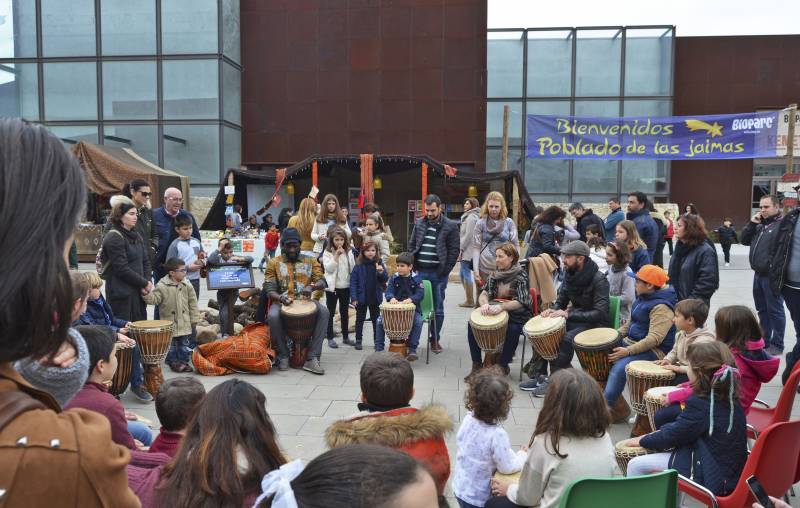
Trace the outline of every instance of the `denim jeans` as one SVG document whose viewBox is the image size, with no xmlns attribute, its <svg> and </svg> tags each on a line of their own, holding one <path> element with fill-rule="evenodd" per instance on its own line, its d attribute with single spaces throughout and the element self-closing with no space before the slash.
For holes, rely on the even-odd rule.
<svg viewBox="0 0 800 508">
<path fill-rule="evenodd" d="M 185 335 L 183 336 L 173 337 L 169 350 L 166 357 L 166 362 L 168 365 L 174 363 L 181 363 L 188 364 L 190 360 L 190 356 L 189 346 L 191 335 Z"/>
<path fill-rule="evenodd" d="M 519 343 L 519 338 L 522 331 L 523 324 L 510 321 L 509 320 L 505 340 L 500 357 L 497 361 L 498 364 L 504 367 L 508 366 L 512 359 Z M 482 351 L 476 342 L 473 331 L 471 326 L 467 325 L 468 329 L 467 334 L 471 357 L 473 363 L 480 363 L 482 360 L 481 355 Z"/>
<path fill-rule="evenodd" d="M 472 261 L 468 261 L 462 260 L 460 263 L 460 277 L 462 282 L 472 285 L 474 282 L 472 270 L 471 271 Z"/>
<path fill-rule="evenodd" d="M 130 419 L 127 423 L 128 431 L 133 437 L 135 439 L 139 441 L 146 446 L 150 446 L 153 440 L 152 432 L 148 426 L 143 423 L 139 421 L 130 421 Z"/>
<path fill-rule="evenodd" d="M 414 315 L 413 325 L 408 338 L 408 348 L 409 352 L 416 352 L 418 347 L 423 323 L 422 317 L 419 312 L 415 312 Z M 385 331 L 383 323 L 383 318 L 381 315 L 377 320 L 375 336 L 375 351 L 383 351 L 385 346 Z"/>
<path fill-rule="evenodd" d="M 623 391 L 626 383 L 626 375 L 625 368 L 630 362 L 638 360 L 656 360 L 657 356 L 651 349 L 642 353 L 625 357 L 613 363 L 604 392 L 605 397 L 609 406 L 612 407 Z"/>
<path fill-rule="evenodd" d="M 130 386 L 133 388 L 138 388 L 142 386 L 144 382 L 143 375 L 143 369 L 141 359 L 141 354 L 138 342 L 134 346 L 132 361 L 132 367 L 130 381 Z"/>
<path fill-rule="evenodd" d="M 435 329 L 431 329 L 429 335 L 429 339 L 438 343 L 444 320 L 444 301 L 448 278 L 447 274 L 440 276 L 436 270 L 420 270 L 418 273 L 422 279 L 430 281 L 432 288 L 432 294 L 434 302 L 436 321 L 436 325 Z"/>
<path fill-rule="evenodd" d="M 783 350 L 784 346 L 784 335 L 786 323 L 786 319 L 784 309 L 784 298 L 780 295 L 775 295 L 771 289 L 768 275 L 762 275 L 755 273 L 753 279 L 753 297 L 762 330 L 764 334 L 764 339 L 767 346 L 771 345 Z"/>
</svg>

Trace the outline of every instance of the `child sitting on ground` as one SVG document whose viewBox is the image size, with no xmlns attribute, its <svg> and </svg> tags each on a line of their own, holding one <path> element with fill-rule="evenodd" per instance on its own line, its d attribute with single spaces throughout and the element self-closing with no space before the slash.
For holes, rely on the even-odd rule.
<svg viewBox="0 0 800 508">
<path fill-rule="evenodd" d="M 357 407 L 361 412 L 347 419 L 335 422 L 326 431 L 325 438 L 327 445 L 332 448 L 355 444 L 371 443 L 397 448 L 414 457 L 429 468 L 437 484 L 438 492 L 442 497 L 450 472 L 450 462 L 444 435 L 452 430 L 452 422 L 445 408 L 439 405 L 430 405 L 418 410 L 409 405 L 414 395 L 414 375 L 410 364 L 398 354 L 377 351 L 366 358 L 360 369 L 361 401 Z"/>
<path fill-rule="evenodd" d="M 586 227 L 585 233 L 587 238 L 586 242 L 590 249 L 590 258 L 597 264 L 599 271 L 605 273 L 608 269 L 608 264 L 606 260 L 606 242 L 604 238 L 604 234 L 600 226 L 596 224 L 591 224 Z"/>
<path fill-rule="evenodd" d="M 137 446 L 129 429 L 124 409 L 121 403 L 107 391 L 118 365 L 116 354 L 115 335 L 109 327 L 103 326 L 80 326 L 76 328 L 86 341 L 90 359 L 89 376 L 83 387 L 63 409 L 80 408 L 91 410 L 104 415 L 108 419 L 111 426 L 111 436 L 113 441 L 132 450 L 136 450 Z"/>
<path fill-rule="evenodd" d="M 396 271 L 389 280 L 384 296 L 389 303 L 412 303 L 416 306 L 412 328 L 408 340 L 408 352 L 406 358 L 409 362 L 418 360 L 417 350 L 423 323 L 420 306 L 424 296 L 424 290 L 422 280 L 419 275 L 413 274 L 413 255 L 407 252 L 403 252 L 396 257 Z M 385 343 L 385 333 L 382 316 L 377 319 L 376 341 L 375 345 L 376 351 L 383 351 Z"/>
<path fill-rule="evenodd" d="M 501 508 L 523 506 L 536 506 L 542 508 L 553 508 L 557 506 L 564 491 L 577 477 L 609 477 L 614 475 L 614 447 L 608 432 L 610 422 L 609 413 L 596 381 L 581 369 L 561 369 L 554 373 L 551 377 L 529 446 L 529 450 L 518 483 L 513 483 L 506 480 L 492 480 L 492 492 L 497 496 L 487 502 L 486 508 Z"/>
<path fill-rule="evenodd" d="M 196 238 L 192 236 L 193 227 L 192 218 L 188 215 L 179 215 L 173 220 L 173 226 L 178 236 L 172 243 L 167 250 L 166 259 L 177 258 L 182 259 L 186 266 L 187 273 L 185 276 L 191 284 L 194 290 L 196 298 L 199 298 L 200 284 L 200 271 L 204 265 L 203 261 L 200 258 L 203 251 L 202 243 Z"/>
<path fill-rule="evenodd" d="M 227 335 L 233 335 L 234 332 L 233 325 L 234 320 L 233 309 L 238 293 L 238 289 L 221 289 L 217 291 L 217 300 L 219 307 L 219 317 L 221 334 L 223 338 Z M 244 263 L 250 266 L 254 259 L 250 256 L 233 256 L 233 247 L 229 238 L 221 238 L 218 243 L 218 249 L 211 253 L 208 258 L 208 264 L 213 265 Z"/>
<path fill-rule="evenodd" d="M 173 322 L 173 338 L 165 361 L 173 372 L 194 372 L 189 364 L 190 358 L 189 343 L 195 332 L 195 328 L 200 319 L 196 296 L 191 284 L 186 279 L 187 267 L 182 259 L 173 257 L 168 259 L 164 266 L 169 273 L 159 281 L 153 291 L 143 297 L 145 302 L 159 307 L 159 313 L 162 318 L 171 318 Z"/>
<path fill-rule="evenodd" d="M 626 441 L 627 446 L 640 446 L 650 450 L 666 450 L 634 458 L 628 464 L 628 476 L 639 476 L 674 468 L 679 474 L 689 477 L 718 496 L 728 495 L 736 487 L 747 457 L 746 420 L 739 399 L 739 386 L 735 359 L 727 346 L 719 341 L 709 342 L 696 342 L 690 345 L 687 353 L 689 377 L 693 394 L 686 400 L 684 409 L 675 421 L 667 424 L 655 432 Z"/>
<path fill-rule="evenodd" d="M 465 396 L 465 407 L 469 411 L 463 418 L 457 436 L 458 449 L 452 487 L 456 500 L 462 508 L 483 507 L 491 496 L 490 485 L 493 473 L 512 474 L 521 470 L 527 456 L 527 447 L 523 446 L 521 450 L 516 452 L 511 448 L 509 436 L 501 425 L 508 415 L 513 392 L 499 369 L 487 369 L 476 373 L 469 382 L 469 388 Z"/>
<path fill-rule="evenodd" d="M 159 389 L 155 403 L 155 410 L 161 425 L 160 433 L 153 441 L 149 449 L 151 453 L 163 453 L 171 457 L 175 456 L 185 433 L 187 425 L 204 399 L 206 392 L 201 382 L 191 377 L 179 377 L 170 379 L 163 383 Z"/>
</svg>

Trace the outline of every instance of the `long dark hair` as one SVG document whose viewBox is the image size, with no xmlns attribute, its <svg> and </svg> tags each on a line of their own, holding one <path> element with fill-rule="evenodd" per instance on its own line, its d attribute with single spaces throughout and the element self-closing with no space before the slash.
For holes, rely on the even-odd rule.
<svg viewBox="0 0 800 508">
<path fill-rule="evenodd" d="M 685 230 L 680 241 L 685 244 L 694 247 L 701 245 L 708 239 L 708 233 L 704 221 L 699 215 L 685 214 L 678 218 L 678 222 L 683 222 Z"/>
<path fill-rule="evenodd" d="M 233 378 L 217 386 L 210 391 L 187 426 L 186 432 L 179 449 L 171 462 L 165 466 L 158 492 L 158 505 L 174 507 L 242 507 L 245 499 L 259 492 L 262 477 L 286 462 L 278 447 L 276 430 L 265 409 L 266 400 L 264 394 L 249 383 Z M 242 459 L 246 460 L 246 472 L 240 471 Z"/>
<path fill-rule="evenodd" d="M 31 357 L 51 356 L 68 337 L 73 302 L 71 284 L 64 252 L 86 203 L 86 189 L 83 174 L 76 159 L 65 149 L 61 141 L 41 125 L 30 124 L 19 119 L 1 119 L 0 124 L 0 233 L 0 297 L 3 304 L 0 310 L 0 363 Z M 43 196 L 51 205 L 41 206 Z"/>
<path fill-rule="evenodd" d="M 541 224 L 547 224 L 552 225 L 562 220 L 566 217 L 566 213 L 563 209 L 556 205 L 552 205 L 541 212 L 537 217 L 537 222 Z"/>
<path fill-rule="evenodd" d="M 735 376 L 731 375 L 725 379 L 718 379 L 715 383 L 714 376 L 720 367 L 725 365 L 736 368 L 736 361 L 730 349 L 725 343 L 718 341 L 704 341 L 691 343 L 687 349 L 687 359 L 690 369 L 694 372 L 695 381 L 691 383 L 694 396 L 708 399 L 713 391 L 716 400 L 727 401 L 731 394 L 734 401 L 739 399 L 738 383 Z M 733 390 L 731 390 L 731 383 L 733 383 Z"/>
<path fill-rule="evenodd" d="M 337 197 L 333 194 L 326 194 L 321 202 L 320 210 L 317 216 L 316 222 L 325 224 L 328 220 L 327 202 L 332 201 L 335 203 L 335 208 L 333 215 L 337 224 L 346 224 L 346 218 L 341 208 Z"/>
</svg>

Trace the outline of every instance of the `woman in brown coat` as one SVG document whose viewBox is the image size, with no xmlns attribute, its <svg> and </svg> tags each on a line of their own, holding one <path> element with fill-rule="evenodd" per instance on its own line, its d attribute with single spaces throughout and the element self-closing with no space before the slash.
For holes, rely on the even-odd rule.
<svg viewBox="0 0 800 508">
<path fill-rule="evenodd" d="M 12 362 L 26 358 L 36 358 L 57 365 L 67 365 L 75 361 L 75 349 L 68 336 L 73 304 L 67 258 L 74 229 L 86 199 L 85 184 L 78 163 L 64 148 L 60 140 L 40 125 L 29 124 L 17 119 L 1 119 L 0 124 L 0 188 L 3 194 L 0 204 L 0 281 L 0 297 L 4 303 L 0 311 L 0 502 L 7 506 L 48 507 L 55 505 L 70 507 L 137 507 L 140 503 L 127 485 L 126 467 L 131 452 L 111 441 L 110 423 L 103 415 L 84 410 L 63 411 L 52 396 L 31 386 L 12 368 Z M 25 219 L 32 216 L 40 219 L 32 222 Z"/>
</svg>

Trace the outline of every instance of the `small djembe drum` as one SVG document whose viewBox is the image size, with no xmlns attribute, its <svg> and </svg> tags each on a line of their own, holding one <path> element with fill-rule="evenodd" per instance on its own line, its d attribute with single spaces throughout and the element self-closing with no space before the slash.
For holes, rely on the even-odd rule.
<svg viewBox="0 0 800 508">
<path fill-rule="evenodd" d="M 584 371 L 591 375 L 601 386 L 604 386 L 608 378 L 612 364 L 607 356 L 612 353 L 614 348 L 619 342 L 619 333 L 614 328 L 597 328 L 584 331 L 576 335 L 573 342 L 575 352 Z"/>
<path fill-rule="evenodd" d="M 314 330 L 318 311 L 316 305 L 313 301 L 305 299 L 294 300 L 290 305 L 281 305 L 281 314 L 287 338 L 290 338 L 293 344 L 293 350 L 289 364 L 294 368 L 302 368 L 306 361 L 309 347 Z"/>
<path fill-rule="evenodd" d="M 550 361 L 555 360 L 558 356 L 561 341 L 566 332 L 566 320 L 562 317 L 543 317 L 540 315 L 532 318 L 524 325 L 523 332 L 535 351 L 543 358 Z"/>
<path fill-rule="evenodd" d="M 163 374 L 161 370 L 161 365 L 167 354 L 172 341 L 173 329 L 173 322 L 164 320 L 142 320 L 130 323 L 129 332 L 132 338 L 136 340 L 139 346 L 144 372 L 144 385 L 147 391 L 155 398 L 163 381 Z"/>
<path fill-rule="evenodd" d="M 644 395 L 644 402 L 646 409 L 646 413 L 652 430 L 656 430 L 655 419 L 655 412 L 664 407 L 661 403 L 661 396 L 678 389 L 676 386 L 659 386 L 647 390 Z"/>
<path fill-rule="evenodd" d="M 394 303 L 385 302 L 380 305 L 380 312 L 385 334 L 389 339 L 389 352 L 395 352 L 405 357 L 407 354 L 407 340 L 413 327 L 414 317 L 416 310 L 416 306 L 412 303 Z"/>
<path fill-rule="evenodd" d="M 626 367 L 627 384 L 629 392 L 631 406 L 637 414 L 637 421 L 634 427 L 638 427 L 640 423 L 644 424 L 644 432 L 649 433 L 652 429 L 648 429 L 649 425 L 647 418 L 647 408 L 644 401 L 644 394 L 651 388 L 670 385 L 676 374 L 669 370 L 665 369 L 651 361 L 631 361 Z"/>
<path fill-rule="evenodd" d="M 635 446 L 633 447 L 624 445 L 625 441 L 621 441 L 615 444 L 615 457 L 620 470 L 624 476 L 627 476 L 627 467 L 630 461 L 631 460 L 636 457 L 646 455 L 653 452 L 651 451 L 639 446 Z"/>
<path fill-rule="evenodd" d="M 504 310 L 495 315 L 483 315 L 480 309 L 474 309 L 471 313 L 469 320 L 469 325 L 471 328 L 476 342 L 480 349 L 485 353 L 484 362 L 484 366 L 489 366 L 496 363 L 496 358 L 502 350 L 505 342 L 508 325 L 508 313 Z"/>
<path fill-rule="evenodd" d="M 109 393 L 118 398 L 123 394 L 129 383 L 132 371 L 134 346 L 121 342 L 116 342 L 115 347 L 117 362 L 117 369 L 112 377 L 109 389 Z"/>
</svg>

